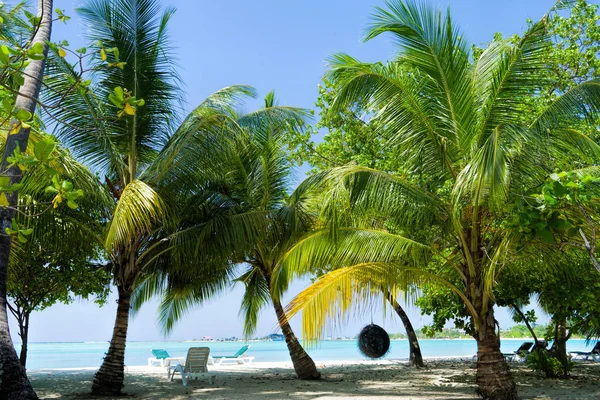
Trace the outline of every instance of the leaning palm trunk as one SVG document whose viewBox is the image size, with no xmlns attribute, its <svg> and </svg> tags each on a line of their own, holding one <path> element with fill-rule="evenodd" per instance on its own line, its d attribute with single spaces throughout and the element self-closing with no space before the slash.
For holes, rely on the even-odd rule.
<svg viewBox="0 0 600 400">
<path fill-rule="evenodd" d="M 132 293 L 131 289 L 118 284 L 118 304 L 116 318 L 113 333 L 110 344 L 109 349 L 99 370 L 95 375 L 92 387 L 92 393 L 99 395 L 112 395 L 119 394 L 124 385 L 124 360 L 129 317 L 130 307 L 130 300 Z"/>
<path fill-rule="evenodd" d="M 408 316 L 404 310 L 396 300 L 388 293 L 387 298 L 390 303 L 401 320 L 403 324 L 408 338 L 409 346 L 409 364 L 418 368 L 421 368 L 425 366 L 423 360 L 418 339 Z"/>
<path fill-rule="evenodd" d="M 0 233 L 0 391 L 2 398 L 11 399 L 38 399 L 29 382 L 24 368 L 21 364 L 14 348 L 11 338 L 8 324 L 6 283 L 9 257 L 12 236 L 4 234 L 7 227 L 11 227 L 18 199 L 18 192 L 6 193 L 9 207 L 1 210 Z M 31 60 L 25 70 L 25 80 L 19 91 L 15 104 L 15 110 L 24 109 L 32 115 L 35 113 L 36 105 L 42 82 L 45 64 L 45 58 L 41 60 Z M 16 166 L 9 168 L 7 158 L 13 155 L 18 145 L 21 152 L 25 153 L 28 143 L 30 129 L 21 127 L 16 134 L 8 135 L 1 165 L 3 176 L 8 176 L 11 185 L 20 182 L 22 177 L 20 169 Z M 51 36 L 52 14 L 53 0 L 38 0 L 38 15 L 42 18 L 32 43 L 42 43 L 44 58 L 48 53 L 48 44 Z M 19 122 L 14 119 L 11 123 L 10 130 Z"/>
<path fill-rule="evenodd" d="M 302 347 L 289 324 L 287 317 L 279 300 L 273 299 L 273 304 L 279 324 L 285 339 L 294 368 L 299 379 L 309 380 L 318 379 L 322 376 L 317 369 L 313 360 Z"/>
</svg>

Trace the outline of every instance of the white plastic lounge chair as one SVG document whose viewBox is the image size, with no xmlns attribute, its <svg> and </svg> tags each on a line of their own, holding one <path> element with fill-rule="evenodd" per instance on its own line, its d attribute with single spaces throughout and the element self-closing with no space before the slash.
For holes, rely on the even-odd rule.
<svg viewBox="0 0 600 400">
<path fill-rule="evenodd" d="M 233 355 L 225 356 L 214 356 L 213 361 L 213 365 L 220 365 L 228 361 L 232 361 L 236 363 L 241 365 L 245 364 L 250 365 L 255 357 L 242 357 L 243 354 L 249 349 L 250 345 L 245 345 Z"/>
<path fill-rule="evenodd" d="M 151 366 L 157 363 L 162 367 L 169 366 L 174 361 L 181 363 L 183 363 L 184 359 L 183 357 L 170 357 L 169 353 L 164 349 L 153 349 L 151 350 L 153 357 L 148 358 L 148 366 Z"/>
<path fill-rule="evenodd" d="M 587 360 L 591 357 L 594 361 L 600 361 L 600 341 L 596 343 L 596 344 L 592 350 L 588 352 L 584 352 L 580 351 L 569 352 L 571 359 L 576 359 Z"/>
<path fill-rule="evenodd" d="M 167 373 L 169 378 L 172 382 L 175 373 L 180 373 L 182 377 L 182 382 L 184 386 L 187 386 L 188 380 L 192 378 L 196 379 L 201 376 L 208 376 L 208 380 L 211 385 L 214 381 L 215 375 L 210 373 L 207 366 L 210 350 L 208 347 L 190 347 L 188 350 L 184 365 L 179 364 L 169 367 Z"/>
</svg>

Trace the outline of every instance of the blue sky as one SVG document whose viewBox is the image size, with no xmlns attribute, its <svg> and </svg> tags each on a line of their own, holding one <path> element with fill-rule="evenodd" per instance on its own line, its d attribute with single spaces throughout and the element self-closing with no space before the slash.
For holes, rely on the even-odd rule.
<svg viewBox="0 0 600 400">
<path fill-rule="evenodd" d="M 178 9 L 170 23 L 170 34 L 186 93 L 186 111 L 190 110 L 212 92 L 231 84 L 248 84 L 254 86 L 262 97 L 272 88 L 276 91 L 280 104 L 309 108 L 313 108 L 318 92 L 317 86 L 326 68 L 326 59 L 333 53 L 342 51 L 365 61 L 384 61 L 392 58 L 395 50 L 390 38 L 384 36 L 363 44 L 361 38 L 374 7 L 384 2 L 373 0 L 315 0 L 293 1 L 269 0 L 163 0 L 164 6 L 173 6 Z M 431 3 L 444 8 L 450 6 L 455 23 L 462 27 L 466 38 L 477 45 L 488 42 L 496 31 L 507 35 L 524 32 L 527 18 L 538 19 L 554 4 L 553 0 L 436 0 Z M 99 308 L 90 302 L 79 301 L 68 306 L 58 305 L 31 316 L 30 341 L 103 341 L 111 338 L 116 304 L 113 297 L 105 307 Z M 237 287 L 189 314 L 173 331 L 168 339 L 175 340 L 197 338 L 207 335 L 215 337 L 241 335 L 242 320 L 238 316 L 242 287 Z M 147 304 L 130 323 L 129 341 L 164 340 L 156 324 L 156 301 Z M 56 3 L 72 18 L 66 26 L 56 23 L 53 33 L 53 41 L 69 40 L 72 48 L 83 47 L 82 33 L 84 28 L 73 10 L 83 1 L 63 0 Z M 264 335 L 275 331 L 276 319 L 272 309 L 266 309 L 261 316 L 257 334 Z M 383 318 L 383 309 L 373 311 L 373 320 L 391 332 L 404 331 L 396 318 Z M 370 314 L 352 320 L 338 330 L 338 334 L 355 335 L 361 326 L 371 321 Z M 409 313 L 417 328 L 430 321 L 411 308 Z M 504 310 L 497 316 L 502 326 L 511 325 L 510 318 Z M 306 286 L 307 282 L 296 282 L 289 293 L 294 294 Z M 16 323 L 13 319 L 11 327 L 15 342 L 19 342 Z M 297 318 L 291 322 L 300 336 L 300 322 Z M 304 176 L 301 169 L 297 174 L 298 180 Z M 248 110 L 254 108 L 256 104 L 248 104 Z"/>
</svg>

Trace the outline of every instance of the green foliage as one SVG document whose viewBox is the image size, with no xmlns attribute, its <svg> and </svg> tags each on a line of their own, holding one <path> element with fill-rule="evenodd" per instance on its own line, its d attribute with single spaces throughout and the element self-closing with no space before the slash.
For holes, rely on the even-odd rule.
<svg viewBox="0 0 600 400">
<path fill-rule="evenodd" d="M 529 330 L 525 324 L 517 324 L 507 329 L 501 331 L 501 337 L 506 338 L 531 338 L 531 334 Z M 543 325 L 534 325 L 534 331 L 539 338 L 543 338 L 549 326 Z"/>
<path fill-rule="evenodd" d="M 543 349 L 536 349 L 528 354 L 526 360 L 526 365 L 536 372 L 543 372 L 547 378 L 556 378 L 563 375 L 571 370 L 574 364 L 575 363 L 569 361 L 566 368 L 564 368 L 562 363 L 556 358 L 549 355 L 547 350 Z"/>
<path fill-rule="evenodd" d="M 331 81 L 325 77 L 319 87 L 319 95 L 315 104 L 318 110 L 319 116 L 318 122 L 313 126 L 306 126 L 304 130 L 289 130 L 284 138 L 290 151 L 290 159 L 297 164 L 308 162 L 313 168 L 312 173 L 352 162 L 362 166 L 389 171 L 394 171 L 399 167 L 385 145 L 385 139 L 376 134 L 377 122 L 371 119 L 371 110 L 358 106 L 335 113 L 330 113 L 329 110 L 337 94 L 337 90 Z M 322 140 L 317 144 L 311 139 L 319 136 L 324 128 L 326 131 Z"/>
<path fill-rule="evenodd" d="M 40 311 L 58 302 L 71 303 L 75 297 L 92 298 L 100 305 L 104 304 L 110 291 L 110 276 L 106 267 L 98 262 L 101 258 L 100 233 L 106 217 L 104 209 L 109 202 L 101 185 L 89 170 L 73 160 L 67 152 L 52 141 L 53 156 L 48 158 L 48 167 L 54 171 L 53 177 L 64 176 L 72 188 L 72 182 L 85 189 L 87 196 L 80 198 L 77 209 L 70 207 L 51 208 L 55 195 L 44 190 L 48 177 L 47 172 L 40 169 L 32 171 L 23 178 L 20 189 L 18 212 L 13 220 L 13 228 L 8 232 L 16 235 L 19 240 L 13 246 L 9 263 L 7 285 L 9 308 L 19 323 L 19 333 L 26 342 L 30 314 L 34 311 Z M 33 133 L 29 145 L 34 148 L 37 143 L 44 142 L 45 138 Z M 45 158 L 40 154 L 50 147 L 47 143 L 38 148 L 38 156 Z"/>
<path fill-rule="evenodd" d="M 425 312 L 435 312 L 433 331 L 440 329 L 450 320 L 476 337 L 495 331 L 493 309 L 499 284 L 511 266 L 519 268 L 521 259 L 536 253 L 535 249 L 524 249 L 519 224 L 510 223 L 514 209 L 547 183 L 554 172 L 593 167 L 600 158 L 600 148 L 589 135 L 589 114 L 595 114 L 600 108 L 600 95 L 596 81 L 573 86 L 566 92 L 554 91 L 551 97 L 543 95 L 552 82 L 548 60 L 553 48 L 551 15 L 531 24 L 523 36 L 504 39 L 499 36 L 484 49 L 473 53 L 463 34 L 443 12 L 409 1 L 392 1 L 376 11 L 366 37 L 367 41 L 381 34 L 391 35 L 399 46 L 393 63 L 365 63 L 343 53 L 332 56 L 321 96 L 327 117 L 324 124 L 333 126 L 320 149 L 332 148 L 331 153 L 343 155 L 341 162 L 372 160 L 392 160 L 378 165 L 383 171 L 355 165 L 336 166 L 332 160 L 312 161 L 326 158 L 306 145 L 307 135 L 289 141 L 301 159 L 314 162 L 319 169 L 333 167 L 329 171 L 317 172 L 303 185 L 317 189 L 324 200 L 322 209 L 334 240 L 349 225 L 358 226 L 371 235 L 373 228 L 382 230 L 371 246 L 346 245 L 343 239 L 337 241 L 339 259 L 347 265 L 369 264 L 372 282 L 380 283 L 385 275 L 391 288 L 410 280 L 405 277 L 411 273 L 414 284 L 428 297 L 419 304 Z M 374 249 L 391 249 L 384 244 L 391 230 L 424 246 L 421 254 L 406 250 L 375 253 Z M 369 144 L 381 141 L 383 150 L 378 158 L 358 147 L 346 146 L 345 136 L 359 132 L 370 138 Z M 297 250 L 306 262 L 317 265 L 325 258 L 322 251 L 307 241 Z M 547 231 L 570 229 L 561 222 L 530 227 L 535 237 L 548 237 Z M 339 304 L 360 291 L 344 291 L 339 299 L 327 294 L 330 303 Z M 505 292 L 505 301 L 530 296 L 532 288 L 525 288 L 521 294 Z M 311 305 L 319 303 L 306 295 L 317 289 L 307 289 L 297 297 Z M 542 194 L 561 189 L 553 182 Z M 325 286 L 327 273 L 313 284 Z M 368 128 L 363 128 L 353 115 L 361 116 Z M 303 320 L 316 318 L 311 308 Z M 294 300 L 293 309 L 298 310 L 301 302 Z M 533 257 L 526 262 L 539 266 Z M 331 308 L 321 307 L 323 314 Z M 546 202 L 546 196 L 536 198 Z"/>
<path fill-rule="evenodd" d="M 233 281 L 245 285 L 240 312 L 244 319 L 244 335 L 249 336 L 255 331 L 260 311 L 280 296 L 287 289 L 288 279 L 276 280 L 274 275 L 286 251 L 310 225 L 313 217 L 294 196 L 287 195 L 291 169 L 283 151 L 282 135 L 290 129 L 297 129 L 307 116 L 306 110 L 277 105 L 272 91 L 265 100 L 265 107 L 247 114 L 232 113 L 220 130 L 220 141 L 213 150 L 221 147 L 224 153 L 210 158 L 211 162 L 219 171 L 204 189 L 191 198 L 180 211 L 181 220 L 186 230 L 174 234 L 173 241 L 178 247 L 175 251 L 204 261 L 193 268 L 175 268 L 171 265 L 159 265 L 154 271 L 137 290 L 135 298 L 136 307 L 153 295 L 161 294 L 163 299 L 158 313 L 164 331 L 168 332 L 188 309 L 202 303 L 210 295 L 223 289 L 235 273 L 240 275 Z M 169 276 L 168 285 L 150 284 L 160 276 Z M 207 104 L 216 105 L 218 98 L 216 94 Z M 193 114 L 209 111 L 198 108 Z M 242 271 L 236 266 L 244 264 Z"/>
<path fill-rule="evenodd" d="M 567 242 L 580 237 L 579 229 L 588 229 L 588 222 L 585 217 L 596 210 L 600 204 L 600 192 L 599 188 L 600 178 L 589 173 L 583 170 L 554 173 L 539 187 L 530 196 L 505 209 L 513 215 L 507 221 L 507 226 L 516 228 L 522 235 L 523 241 L 527 238 L 537 238 L 548 244 Z"/>
</svg>

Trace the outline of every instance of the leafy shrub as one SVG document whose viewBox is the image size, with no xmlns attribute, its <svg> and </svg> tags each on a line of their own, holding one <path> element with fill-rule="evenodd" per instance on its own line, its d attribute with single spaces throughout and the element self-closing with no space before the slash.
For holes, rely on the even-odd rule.
<svg viewBox="0 0 600 400">
<path fill-rule="evenodd" d="M 566 375 L 573 367 L 573 363 L 569 361 L 564 366 L 558 358 L 550 356 L 547 350 L 543 349 L 537 349 L 527 355 L 526 364 L 533 370 L 539 372 L 544 372 L 547 378 L 555 378 Z"/>
</svg>

